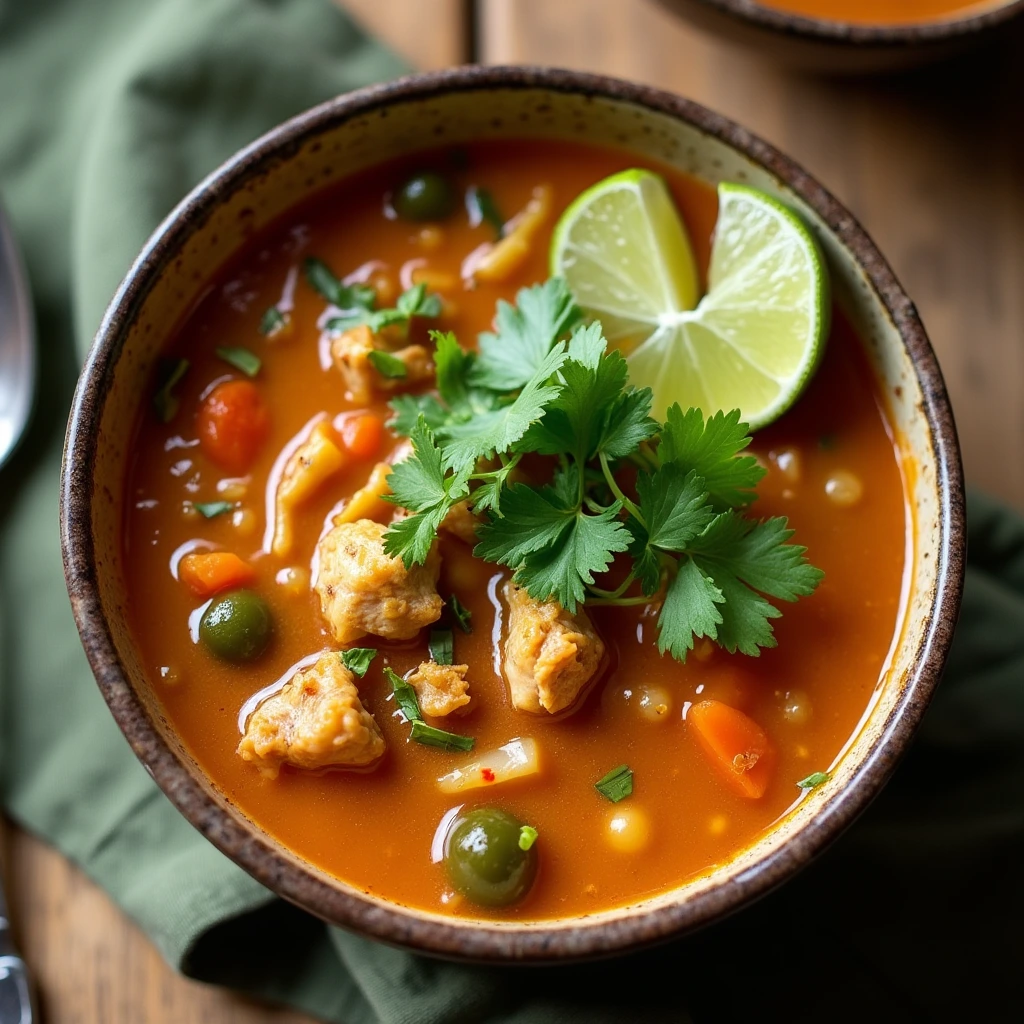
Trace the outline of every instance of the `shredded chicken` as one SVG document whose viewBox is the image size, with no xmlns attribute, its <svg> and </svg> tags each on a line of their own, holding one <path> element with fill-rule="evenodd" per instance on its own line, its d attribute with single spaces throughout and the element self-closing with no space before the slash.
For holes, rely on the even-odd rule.
<svg viewBox="0 0 1024 1024">
<path fill-rule="evenodd" d="M 407 682 L 415 689 L 422 713 L 430 717 L 443 717 L 458 711 L 468 705 L 471 699 L 468 693 L 469 684 L 465 677 L 468 670 L 468 665 L 441 665 L 430 661 L 421 663 L 414 673 L 407 678 Z"/>
<path fill-rule="evenodd" d="M 537 602 L 524 590 L 508 582 L 503 593 L 509 607 L 508 633 L 504 654 L 504 672 L 510 689 L 513 706 L 524 711 L 556 713 L 572 705 L 585 687 L 596 676 L 606 648 L 582 608 L 573 617 L 555 601 Z"/>
<path fill-rule="evenodd" d="M 294 511 L 306 501 L 332 476 L 344 466 L 346 459 L 331 424 L 325 420 L 314 425 L 309 437 L 293 454 L 286 464 L 277 486 L 275 500 L 275 526 L 272 544 L 273 554 L 286 558 L 291 552 L 294 541 Z"/>
<path fill-rule="evenodd" d="M 316 769 L 339 766 L 356 767 L 373 764 L 385 753 L 386 744 L 377 724 L 360 702 L 353 675 L 344 665 L 339 654 L 327 651 L 311 666 L 293 676 L 279 693 L 265 700 L 250 717 L 238 749 L 239 755 L 246 761 L 254 764 L 265 777 L 275 779 L 284 763 L 302 769 Z"/>
<path fill-rule="evenodd" d="M 439 526 L 468 544 L 473 545 L 477 544 L 476 528 L 480 525 L 480 521 L 470 510 L 468 500 L 463 500 L 453 505 Z"/>
<path fill-rule="evenodd" d="M 347 644 L 369 633 L 389 639 L 408 639 L 441 616 L 442 601 L 436 590 L 441 561 L 436 549 L 432 549 L 425 563 L 406 569 L 400 559 L 384 554 L 382 538 L 387 526 L 363 518 L 355 522 L 336 525 L 321 539 L 319 546 L 319 573 L 315 588 L 320 598 L 322 611 L 336 641 Z"/>
<path fill-rule="evenodd" d="M 369 403 L 377 392 L 391 391 L 419 384 L 434 379 L 434 367 L 430 352 L 422 345 L 412 344 L 391 352 L 381 336 L 374 334 L 366 324 L 342 332 L 331 341 L 331 354 L 334 362 L 343 375 L 351 400 L 360 404 Z M 388 377 L 381 373 L 370 360 L 370 354 L 375 351 L 387 352 L 405 365 L 405 375 L 401 377 Z"/>
</svg>

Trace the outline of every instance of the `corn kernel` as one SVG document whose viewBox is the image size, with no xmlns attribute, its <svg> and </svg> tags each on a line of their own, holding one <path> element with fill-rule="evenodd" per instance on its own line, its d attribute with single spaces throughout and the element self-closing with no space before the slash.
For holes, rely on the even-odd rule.
<svg viewBox="0 0 1024 1024">
<path fill-rule="evenodd" d="M 275 577 L 276 582 L 285 592 L 294 596 L 300 596 L 309 591 L 310 583 L 310 575 L 308 570 L 299 566 L 289 566 L 280 570 Z"/>
<path fill-rule="evenodd" d="M 789 448 L 773 454 L 775 464 L 782 475 L 789 483 L 796 484 L 800 482 L 802 469 L 799 451 Z"/>
<path fill-rule="evenodd" d="M 226 478 L 218 481 L 217 486 L 218 493 L 224 500 L 231 501 L 239 501 L 245 498 L 250 481 L 250 477 L 242 477 L 240 478 Z"/>
<path fill-rule="evenodd" d="M 643 810 L 635 806 L 623 806 L 617 805 L 609 815 L 607 839 L 611 847 L 619 852 L 632 854 L 640 852 L 649 845 L 651 832 L 649 818 Z"/>
<path fill-rule="evenodd" d="M 420 229 L 416 239 L 419 245 L 423 248 L 432 251 L 438 249 L 443 243 L 445 239 L 445 233 L 443 229 L 436 225 L 426 225 Z"/>
<path fill-rule="evenodd" d="M 718 837 L 724 834 L 728 825 L 728 819 L 723 815 L 716 815 L 710 819 L 708 825 L 709 831 L 712 836 Z"/>
<path fill-rule="evenodd" d="M 835 504 L 841 507 L 851 507 L 861 500 L 863 493 L 863 484 L 859 476 L 847 470 L 836 470 L 827 480 L 825 486 L 826 495 Z"/>
<path fill-rule="evenodd" d="M 253 510 L 246 508 L 240 508 L 233 511 L 231 521 L 233 526 L 240 536 L 247 538 L 252 537 L 256 534 L 258 527 L 258 523 L 256 515 Z"/>
</svg>

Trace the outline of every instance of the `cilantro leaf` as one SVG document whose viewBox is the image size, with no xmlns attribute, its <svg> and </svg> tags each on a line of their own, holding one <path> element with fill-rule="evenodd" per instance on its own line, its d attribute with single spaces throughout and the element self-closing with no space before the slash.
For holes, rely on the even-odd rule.
<svg viewBox="0 0 1024 1024">
<path fill-rule="evenodd" d="M 648 536 L 647 541 L 651 546 L 668 551 L 684 551 L 692 541 L 708 527 L 714 517 L 702 479 L 693 471 L 686 473 L 675 463 L 662 466 L 655 474 L 639 473 L 636 486 Z"/>
<path fill-rule="evenodd" d="M 351 648 L 340 653 L 340 658 L 347 669 L 360 678 L 364 677 L 371 663 L 378 653 L 376 649 L 366 648 Z"/>
<path fill-rule="evenodd" d="M 694 557 L 716 574 L 723 569 L 757 591 L 782 600 L 792 601 L 812 593 L 824 575 L 822 571 L 809 564 L 805 558 L 806 548 L 788 542 L 794 533 L 783 516 L 759 522 L 746 519 L 732 510 L 717 516 L 709 526 L 690 546 Z"/>
<path fill-rule="evenodd" d="M 631 537 L 629 553 L 634 562 L 633 571 L 636 578 L 640 583 L 643 593 L 647 596 L 653 596 L 659 588 L 661 581 L 662 559 L 648 542 L 648 534 L 646 528 L 631 515 L 624 524 Z"/>
<path fill-rule="evenodd" d="M 447 466 L 452 467 L 474 462 L 477 458 L 507 451 L 526 433 L 530 425 L 542 417 L 548 404 L 559 392 L 559 386 L 548 382 L 565 360 L 564 345 L 558 344 L 543 357 L 515 399 L 511 404 L 478 414 L 471 422 L 454 425 L 447 430 L 452 440 L 445 446 L 444 457 Z"/>
<path fill-rule="evenodd" d="M 372 309 L 376 298 L 375 290 L 369 286 L 357 283 L 350 285 L 346 285 L 334 275 L 325 262 L 316 258 L 307 258 L 304 262 L 303 267 L 306 280 L 318 293 L 332 304 L 343 310 Z"/>
<path fill-rule="evenodd" d="M 468 470 L 446 476 L 440 451 L 434 435 L 421 416 L 410 435 L 413 446 L 413 454 L 394 466 L 386 480 L 391 492 L 382 499 L 412 510 L 414 514 L 390 525 L 384 536 L 384 550 L 386 554 L 401 558 L 406 568 L 426 560 L 440 524 L 454 503 L 468 495 Z"/>
<path fill-rule="evenodd" d="M 427 294 L 425 283 L 420 283 L 400 294 L 395 307 L 375 310 L 372 301 L 369 305 L 355 308 L 341 316 L 329 318 L 326 325 L 330 331 L 343 331 L 362 325 L 368 326 L 373 333 L 378 333 L 388 326 L 399 325 L 406 331 L 412 316 L 433 317 L 439 316 L 442 310 L 440 298 L 435 294 Z"/>
<path fill-rule="evenodd" d="M 466 205 L 471 227 L 476 227 L 485 222 L 494 230 L 496 239 L 500 241 L 505 235 L 505 221 L 500 213 L 490 192 L 476 186 L 470 186 L 466 193 Z"/>
<path fill-rule="evenodd" d="M 668 650 L 675 659 L 685 661 L 687 652 L 692 649 L 695 637 L 710 636 L 713 640 L 718 634 L 718 627 L 723 618 L 722 604 L 725 599 L 722 591 L 700 569 L 692 559 L 684 557 L 679 563 L 677 573 L 668 588 L 658 621 L 658 650 L 663 655 Z"/>
<path fill-rule="evenodd" d="M 471 619 L 472 615 L 471 611 L 460 602 L 457 596 L 453 593 L 449 599 L 448 606 L 452 616 L 464 634 L 468 634 L 472 633 Z"/>
<path fill-rule="evenodd" d="M 405 363 L 400 359 L 387 351 L 374 349 L 368 353 L 367 357 L 372 366 L 384 377 L 390 379 L 404 379 L 407 375 L 407 368 Z"/>
<path fill-rule="evenodd" d="M 650 388 L 636 389 L 630 388 L 618 396 L 610 406 L 596 446 L 610 460 L 624 459 L 637 450 L 641 443 L 653 437 L 659 430 L 659 423 L 649 416 L 652 400 L 652 392 Z"/>
<path fill-rule="evenodd" d="M 513 391 L 525 386 L 532 378 L 556 343 L 582 320 L 582 314 L 563 279 L 554 277 L 543 284 L 522 289 L 517 293 L 515 307 L 499 300 L 496 317 L 497 333 L 482 333 L 479 337 L 480 356 L 471 374 L 471 383 L 498 391 Z"/>
<path fill-rule="evenodd" d="M 533 552 L 557 542 L 575 514 L 575 509 L 564 507 L 550 487 L 536 489 L 519 482 L 508 488 L 502 497 L 502 518 L 492 517 L 478 529 L 479 542 L 474 549 L 474 555 L 490 562 L 517 567 Z"/>
<path fill-rule="evenodd" d="M 581 509 L 572 515 L 568 526 L 554 543 L 529 553 L 513 576 L 514 583 L 523 587 L 536 601 L 554 598 L 571 613 L 586 599 L 585 585 L 594 583 L 594 575 L 606 572 L 616 553 L 627 551 L 631 536 L 617 518 L 622 506 L 617 503 L 597 515 L 587 515 Z"/>
<path fill-rule="evenodd" d="M 410 434 L 421 417 L 429 428 L 437 434 L 446 426 L 449 420 L 449 412 L 434 395 L 427 393 L 398 395 L 388 403 L 394 414 L 387 424 L 394 433 L 406 436 Z"/>
<path fill-rule="evenodd" d="M 675 462 L 686 470 L 693 470 L 704 479 L 706 488 L 717 511 L 750 503 L 755 498 L 754 487 L 766 473 L 753 456 L 736 456 L 750 444 L 747 425 L 741 422 L 739 410 L 715 413 L 705 422 L 700 409 L 692 408 L 684 413 L 676 402 L 668 411 L 658 452 L 661 463 Z"/>
</svg>

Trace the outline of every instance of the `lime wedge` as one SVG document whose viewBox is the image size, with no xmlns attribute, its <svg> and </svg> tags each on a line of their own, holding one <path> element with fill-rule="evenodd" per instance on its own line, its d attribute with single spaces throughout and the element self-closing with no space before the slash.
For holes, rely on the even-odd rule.
<svg viewBox="0 0 1024 1024">
<path fill-rule="evenodd" d="M 705 415 L 738 407 L 752 430 L 778 419 L 796 400 L 815 370 L 827 338 L 830 308 L 828 275 L 820 250 L 804 223 L 783 204 L 755 188 L 723 183 L 719 188 L 719 211 L 709 270 L 709 290 L 695 310 L 682 303 L 674 309 L 665 309 L 641 338 L 620 333 L 622 298 L 618 298 L 608 342 L 627 353 L 631 380 L 637 386 L 650 386 L 654 392 L 653 415 L 662 420 L 671 403 L 701 408 Z M 567 275 L 576 299 L 590 313 L 606 323 L 600 304 Z M 609 253 L 619 245 L 611 232 L 604 246 Z M 651 306 L 646 294 L 634 301 L 646 312 Z M 565 233 L 560 224 L 555 233 L 555 245 Z M 633 316 L 634 323 L 650 323 L 649 317 Z M 553 268 L 566 263 L 553 253 Z M 576 200 L 563 219 L 580 203 Z"/>
<path fill-rule="evenodd" d="M 564 277 L 581 307 L 600 320 L 609 343 L 629 348 L 656 333 L 666 316 L 695 307 L 699 296 L 697 270 L 688 237 L 663 177 L 645 170 L 633 169 L 610 176 L 579 195 L 561 216 L 552 239 L 551 262 L 553 275 Z"/>
</svg>

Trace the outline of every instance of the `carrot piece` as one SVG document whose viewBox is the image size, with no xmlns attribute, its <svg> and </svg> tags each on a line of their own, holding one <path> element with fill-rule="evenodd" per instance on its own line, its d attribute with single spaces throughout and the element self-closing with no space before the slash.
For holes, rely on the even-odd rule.
<svg viewBox="0 0 1024 1024">
<path fill-rule="evenodd" d="M 739 795 L 751 799 L 762 798 L 771 779 L 776 759 L 775 751 L 763 729 L 744 713 L 720 701 L 706 700 L 695 704 L 688 710 L 687 721 L 693 726 L 702 749 L 725 782 Z"/>
<path fill-rule="evenodd" d="M 358 459 L 369 459 L 375 457 L 379 451 L 383 440 L 384 432 L 384 425 L 381 417 L 371 414 L 366 414 L 350 418 L 343 424 L 342 433 L 344 442 L 349 452 Z"/>
<path fill-rule="evenodd" d="M 252 566 L 233 553 L 221 551 L 214 552 L 193 552 L 183 557 L 178 566 L 178 576 L 198 597 L 205 598 L 227 589 L 246 585 L 255 581 L 256 573 Z"/>
<path fill-rule="evenodd" d="M 225 469 L 240 474 L 248 470 L 268 437 L 270 425 L 269 412 L 257 386 L 250 381 L 230 380 L 218 385 L 207 397 L 197 414 L 197 430 L 203 451 L 213 461 Z"/>
</svg>

